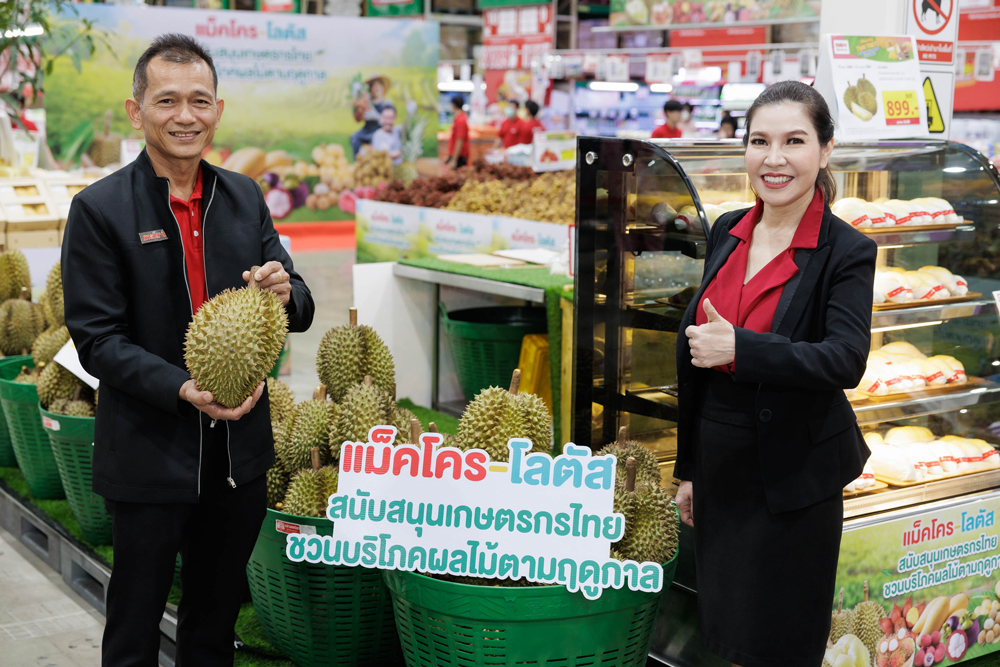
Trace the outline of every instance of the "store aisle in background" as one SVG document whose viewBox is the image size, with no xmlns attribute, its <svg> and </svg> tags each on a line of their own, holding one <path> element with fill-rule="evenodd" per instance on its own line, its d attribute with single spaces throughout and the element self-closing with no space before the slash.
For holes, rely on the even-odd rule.
<svg viewBox="0 0 1000 667">
<path fill-rule="evenodd" d="M 104 627 L 104 617 L 71 591 L 58 574 L 21 544 L 8 532 L 0 528 L 0 666 L 9 667 L 100 667 L 100 644 Z"/>
</svg>

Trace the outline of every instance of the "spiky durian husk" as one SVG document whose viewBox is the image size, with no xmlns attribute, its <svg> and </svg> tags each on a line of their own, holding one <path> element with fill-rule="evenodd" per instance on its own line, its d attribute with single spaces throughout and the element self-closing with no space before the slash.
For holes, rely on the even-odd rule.
<svg viewBox="0 0 1000 667">
<path fill-rule="evenodd" d="M 289 478 L 287 473 L 283 467 L 277 463 L 266 472 L 267 506 L 272 509 L 278 509 L 277 505 L 283 502 L 286 495 L 289 482 Z"/>
<path fill-rule="evenodd" d="M 531 440 L 533 445 L 532 452 L 538 452 L 551 453 L 553 432 L 552 417 L 544 401 L 536 395 L 528 393 L 521 393 L 516 396 L 517 403 L 521 411 L 525 427 L 525 437 Z"/>
<path fill-rule="evenodd" d="M 317 470 L 305 469 L 300 471 L 292 478 L 283 502 L 282 512 L 300 516 L 319 518 L 326 516 L 326 511 L 329 496 L 337 492 L 338 472 L 334 466 L 325 466 Z"/>
<path fill-rule="evenodd" d="M 619 560 L 625 560 L 614 555 L 627 543 L 629 536 L 629 530 L 634 525 L 635 519 L 635 492 L 626 492 L 625 477 L 626 476 L 622 475 L 616 478 L 613 507 L 615 513 L 620 513 L 624 515 L 625 519 L 625 529 L 621 539 L 615 543 L 612 553 L 612 558 Z"/>
<path fill-rule="evenodd" d="M 408 409 L 396 407 L 393 407 L 390 412 L 390 421 L 392 425 L 396 426 L 398 433 L 396 439 L 396 444 L 411 444 L 410 429 L 411 419 L 415 419 L 416 415 Z"/>
<path fill-rule="evenodd" d="M 637 462 L 636 473 L 638 482 L 644 480 L 654 483 L 659 483 L 661 477 L 658 464 L 654 454 L 647 448 L 640 443 L 630 440 L 623 443 L 613 442 L 597 452 L 597 456 L 609 454 L 615 455 L 617 459 L 616 480 L 624 480 L 626 475 L 626 464 L 629 457 L 635 458 Z"/>
<path fill-rule="evenodd" d="M 372 427 L 391 423 L 391 413 L 394 406 L 390 394 L 373 384 L 361 383 L 350 388 L 339 405 L 337 420 L 332 422 L 329 436 L 330 454 L 334 459 L 339 459 L 342 442 L 367 442 L 369 431 Z"/>
<path fill-rule="evenodd" d="M 199 389 L 213 393 L 214 400 L 229 408 L 240 406 L 252 393 L 273 367 L 284 344 L 288 327 L 288 319 L 280 300 L 273 292 L 250 286 L 237 290 L 226 290 L 206 302 L 198 311 L 189 325 L 185 341 L 185 362 Z"/>
<path fill-rule="evenodd" d="M 52 402 L 59 398 L 72 399 L 81 385 L 80 381 L 77 377 L 57 363 L 51 363 L 41 370 L 37 383 L 39 400 L 43 408 L 48 409 Z"/>
<path fill-rule="evenodd" d="M 17 383 L 28 384 L 37 384 L 41 369 L 37 368 L 30 368 L 24 367 L 19 375 L 15 377 L 14 381 Z"/>
<path fill-rule="evenodd" d="M 663 563 L 669 560 L 676 550 L 677 542 L 678 520 L 673 500 L 658 483 L 637 480 L 633 500 L 632 525 L 628 527 L 627 532 L 618 549 L 625 558 L 639 562 L 652 562 Z"/>
<path fill-rule="evenodd" d="M 873 600 L 867 600 L 856 605 L 853 610 L 854 624 L 853 632 L 869 650 L 869 655 L 876 655 L 878 644 L 883 635 L 879 621 L 887 615 L 881 604 Z"/>
<path fill-rule="evenodd" d="M 505 389 L 497 387 L 491 387 L 481 391 L 467 407 L 460 420 L 454 446 L 464 450 L 476 448 L 485 449 L 489 454 L 492 461 L 509 461 L 508 439 L 528 436 L 524 413 L 515 396 Z"/>
<path fill-rule="evenodd" d="M 283 468 L 287 472 L 288 469 L 285 463 L 288 448 L 295 421 L 296 409 L 293 408 L 292 413 L 282 423 L 272 422 L 272 428 L 276 460 L 275 465 Z"/>
<path fill-rule="evenodd" d="M 70 400 L 63 398 L 58 398 L 53 401 L 48 408 L 48 411 L 57 414 L 64 414 L 66 407 L 70 402 Z"/>
<path fill-rule="evenodd" d="M 841 611 L 832 613 L 832 618 L 830 640 L 835 644 L 838 640 L 845 635 L 854 633 L 854 615 L 850 610 L 842 609 Z"/>
<path fill-rule="evenodd" d="M 43 305 L 46 317 L 50 324 L 54 326 L 63 326 L 65 323 L 63 291 L 61 271 L 61 263 L 57 262 L 50 271 L 48 275 L 44 294 L 45 300 Z"/>
<path fill-rule="evenodd" d="M 321 464 L 329 462 L 329 430 L 331 421 L 337 410 L 337 405 L 325 400 L 310 400 L 302 403 L 297 407 L 292 428 L 287 434 L 288 440 L 282 458 L 286 471 L 290 476 L 301 469 L 309 467 L 311 462 L 311 449 L 317 446 L 320 450 Z"/>
<path fill-rule="evenodd" d="M 52 362 L 53 358 L 59 350 L 69 342 L 70 336 L 67 327 L 63 325 L 58 327 L 52 327 L 39 334 L 31 348 L 31 355 L 36 366 L 46 365 Z"/>
<path fill-rule="evenodd" d="M 25 255 L 19 249 L 12 249 L 0 254 L 0 299 L 11 299 L 18 298 L 24 288 L 31 292 L 31 282 L 29 266 Z"/>
<path fill-rule="evenodd" d="M 268 395 L 270 407 L 271 422 L 282 422 L 290 415 L 294 408 L 294 397 L 290 388 L 281 380 L 269 377 L 267 381 Z"/>
<path fill-rule="evenodd" d="M 30 350 L 37 336 L 45 327 L 45 318 L 39 306 L 23 299 L 9 299 L 0 305 L 0 350 L 6 355 L 20 354 L 25 350 Z"/>
<path fill-rule="evenodd" d="M 94 417 L 94 407 L 86 401 L 80 400 L 66 401 L 58 411 L 54 409 L 50 405 L 49 412 L 56 412 L 67 416 L 74 417 L 85 418 Z"/>
<path fill-rule="evenodd" d="M 361 383 L 366 375 L 371 375 L 376 386 L 391 394 L 395 380 L 394 361 L 386 345 L 372 328 L 366 325 L 356 326 L 345 325 L 329 330 L 323 337 L 317 353 L 317 370 L 320 381 L 326 385 L 329 396 L 335 402 L 340 403 L 352 387 Z"/>
</svg>

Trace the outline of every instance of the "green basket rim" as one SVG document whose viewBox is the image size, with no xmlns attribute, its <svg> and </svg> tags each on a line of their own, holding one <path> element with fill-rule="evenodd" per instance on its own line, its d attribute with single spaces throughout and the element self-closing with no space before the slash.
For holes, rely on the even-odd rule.
<svg viewBox="0 0 1000 667">
<path fill-rule="evenodd" d="M 76 417 L 57 413 L 53 413 L 44 408 L 39 404 L 39 410 L 41 415 L 55 420 L 61 422 L 66 422 L 71 425 L 80 427 L 84 427 L 89 424 L 92 429 L 96 418 L 94 417 Z M 49 433 L 61 433 L 61 431 L 50 429 L 43 423 L 43 428 Z"/>
<path fill-rule="evenodd" d="M 37 386 L 30 384 L 17 383 L 13 379 L 17 374 L 9 379 L 4 377 L 8 368 L 15 365 L 32 368 L 36 367 L 30 354 L 11 357 L 0 360 L 0 398 L 21 403 L 31 403 L 37 401 Z"/>
</svg>

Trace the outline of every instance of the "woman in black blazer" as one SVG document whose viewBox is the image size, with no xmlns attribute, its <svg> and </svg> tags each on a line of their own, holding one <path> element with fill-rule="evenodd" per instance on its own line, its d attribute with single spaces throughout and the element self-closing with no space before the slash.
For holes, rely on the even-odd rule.
<svg viewBox="0 0 1000 667">
<path fill-rule="evenodd" d="M 834 125 L 825 101 L 813 88 L 797 82 L 782 82 L 767 89 L 748 110 L 745 161 L 750 182 L 758 196 L 756 207 L 718 217 L 709 237 L 702 284 L 683 319 L 677 345 L 680 415 L 675 476 L 681 481 L 677 499 L 683 521 L 694 528 L 701 637 L 707 649 L 742 667 L 820 667 L 828 637 L 843 518 L 842 487 L 860 475 L 869 453 L 844 390 L 856 387 L 864 373 L 869 348 L 876 244 L 829 211 L 837 189 L 827 165 L 833 146 Z"/>
</svg>

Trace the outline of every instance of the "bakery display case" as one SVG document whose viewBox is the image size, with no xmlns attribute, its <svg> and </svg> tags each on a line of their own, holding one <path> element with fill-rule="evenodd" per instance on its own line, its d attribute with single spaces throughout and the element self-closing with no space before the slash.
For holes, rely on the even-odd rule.
<svg viewBox="0 0 1000 667">
<path fill-rule="evenodd" d="M 942 141 L 896 141 L 836 146 L 830 163 L 839 190 L 834 212 L 879 244 L 871 352 L 865 379 L 848 395 L 875 455 L 865 477 L 844 490 L 848 518 L 1000 485 L 1000 327 L 992 293 L 1000 288 L 1000 182 L 991 163 L 968 146 Z M 676 334 L 684 309 L 700 283 L 707 234 L 719 214 L 751 205 L 755 198 L 743 167 L 743 149 L 740 141 L 663 142 L 581 137 L 579 146 L 574 355 L 574 443 L 598 447 L 612 440 L 622 425 L 656 454 L 668 481 L 676 451 Z"/>
<path fill-rule="evenodd" d="M 944 140 L 837 144 L 830 163 L 839 192 L 833 211 L 878 243 L 871 349 L 864 380 L 847 394 L 873 454 L 863 476 L 844 489 L 845 539 L 856 529 L 913 520 L 943 507 L 969 508 L 996 495 L 1000 482 L 1000 324 L 993 294 L 1000 289 L 1000 179 L 994 166 L 974 149 Z M 671 487 L 676 449 L 677 402 L 675 344 L 682 315 L 700 283 L 707 235 L 720 214 L 752 205 L 755 197 L 744 169 L 742 144 L 738 141 L 652 141 L 580 137 L 578 149 L 573 378 L 573 443 L 597 448 L 613 440 L 622 426 L 657 455 L 665 486 Z M 716 665 L 697 645 L 697 629 L 692 627 L 694 584 L 689 531 L 682 530 L 681 559 L 670 603 L 664 603 L 652 653 L 672 665 Z M 842 564 L 855 558 L 842 550 Z"/>
</svg>

